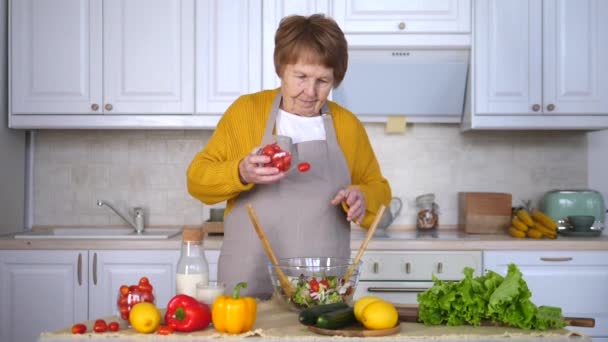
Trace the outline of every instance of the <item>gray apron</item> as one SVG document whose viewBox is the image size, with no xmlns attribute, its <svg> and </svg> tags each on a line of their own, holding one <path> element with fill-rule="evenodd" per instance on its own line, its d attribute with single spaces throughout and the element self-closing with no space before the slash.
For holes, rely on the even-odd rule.
<svg viewBox="0 0 608 342">
<path fill-rule="evenodd" d="M 263 185 L 257 184 L 250 191 L 242 192 L 224 222 L 224 236 L 219 259 L 218 272 L 219 281 L 226 283 L 226 293 L 230 293 L 237 282 L 248 282 L 247 295 L 266 299 L 272 294 L 273 290 L 267 265 L 269 260 L 247 214 L 246 205 L 251 204 L 257 215 L 261 225 L 277 258 L 300 257 L 335 257 L 348 258 L 350 254 L 350 225 L 340 205 L 334 206 L 330 202 L 339 190 L 350 185 L 350 171 L 337 141 L 336 135 L 327 102 L 322 109 L 326 140 L 307 141 L 295 144 L 300 161 L 308 161 L 311 166 L 310 171 L 301 173 L 297 171 L 297 165 L 278 183 Z M 275 123 L 282 97 L 279 92 L 274 100 L 264 133 L 262 147 L 271 141 Z"/>
</svg>

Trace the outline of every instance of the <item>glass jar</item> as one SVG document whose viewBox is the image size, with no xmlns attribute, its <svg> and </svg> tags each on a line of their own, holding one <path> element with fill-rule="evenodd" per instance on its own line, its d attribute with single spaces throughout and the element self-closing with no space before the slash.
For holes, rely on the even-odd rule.
<svg viewBox="0 0 608 342">
<path fill-rule="evenodd" d="M 438 227 L 438 206 L 435 202 L 435 195 L 431 193 L 425 194 L 416 197 L 415 201 L 418 212 L 417 214 L 416 225 L 417 229 L 424 230 L 434 229 Z"/>
<path fill-rule="evenodd" d="M 176 276 L 176 294 L 185 294 L 197 299 L 197 283 L 208 284 L 209 274 L 209 270 L 208 263 L 205 257 L 202 243 L 203 239 L 203 231 L 199 228 L 185 228 L 182 233 L 182 245 L 180 258 L 177 265 Z"/>
</svg>

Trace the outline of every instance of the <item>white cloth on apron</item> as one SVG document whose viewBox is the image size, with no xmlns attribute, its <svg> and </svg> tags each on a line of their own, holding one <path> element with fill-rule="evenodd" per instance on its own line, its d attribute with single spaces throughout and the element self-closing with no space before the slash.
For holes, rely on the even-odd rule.
<svg viewBox="0 0 608 342">
<path fill-rule="evenodd" d="M 269 260 L 247 214 L 246 205 L 251 204 L 256 213 L 277 258 L 300 257 L 335 257 L 346 258 L 350 257 L 350 225 L 340 205 L 335 206 L 330 203 L 339 190 L 349 186 L 351 182 L 349 169 L 338 142 L 329 109 L 326 102 L 322 110 L 327 139 L 302 142 L 294 145 L 297 150 L 299 160 L 308 162 L 311 166 L 310 171 L 301 173 L 297 171 L 297 165 L 293 165 L 286 177 L 274 184 L 256 184 L 251 190 L 241 193 L 224 222 L 224 237 L 219 259 L 218 272 L 219 281 L 226 283 L 226 292 L 230 293 L 237 282 L 248 282 L 247 295 L 266 299 L 272 294 L 273 290 L 267 265 Z M 265 129 L 262 146 L 272 141 L 272 134 L 282 97 L 279 91 L 273 103 Z"/>
</svg>

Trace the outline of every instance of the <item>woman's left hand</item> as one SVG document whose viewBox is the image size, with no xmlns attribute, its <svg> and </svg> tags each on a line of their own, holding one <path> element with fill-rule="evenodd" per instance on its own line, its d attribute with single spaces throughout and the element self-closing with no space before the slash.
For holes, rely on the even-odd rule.
<svg viewBox="0 0 608 342">
<path fill-rule="evenodd" d="M 363 220 L 365 215 L 366 210 L 366 206 L 365 199 L 363 194 L 359 188 L 355 186 L 350 186 L 345 189 L 339 190 L 335 197 L 332 199 L 331 204 L 334 205 L 338 205 L 344 201 L 347 205 L 349 207 L 347 215 L 347 221 L 355 221 L 356 224 L 360 224 Z"/>
</svg>

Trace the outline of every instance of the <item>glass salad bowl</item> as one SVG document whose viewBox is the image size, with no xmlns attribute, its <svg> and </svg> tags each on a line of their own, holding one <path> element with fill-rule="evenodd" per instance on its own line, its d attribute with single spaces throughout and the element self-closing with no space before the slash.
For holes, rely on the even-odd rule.
<svg viewBox="0 0 608 342">
<path fill-rule="evenodd" d="M 358 283 L 361 262 L 353 266 L 353 271 L 346 282 L 344 278 L 353 263 L 353 259 L 328 257 L 300 257 L 296 258 L 278 259 L 278 267 L 285 275 L 291 285 L 292 295 L 288 295 L 281 283 L 275 266 L 270 263 L 268 265 L 275 296 L 292 311 L 298 312 L 304 309 L 318 305 L 341 302 L 352 304 L 355 290 Z"/>
</svg>

